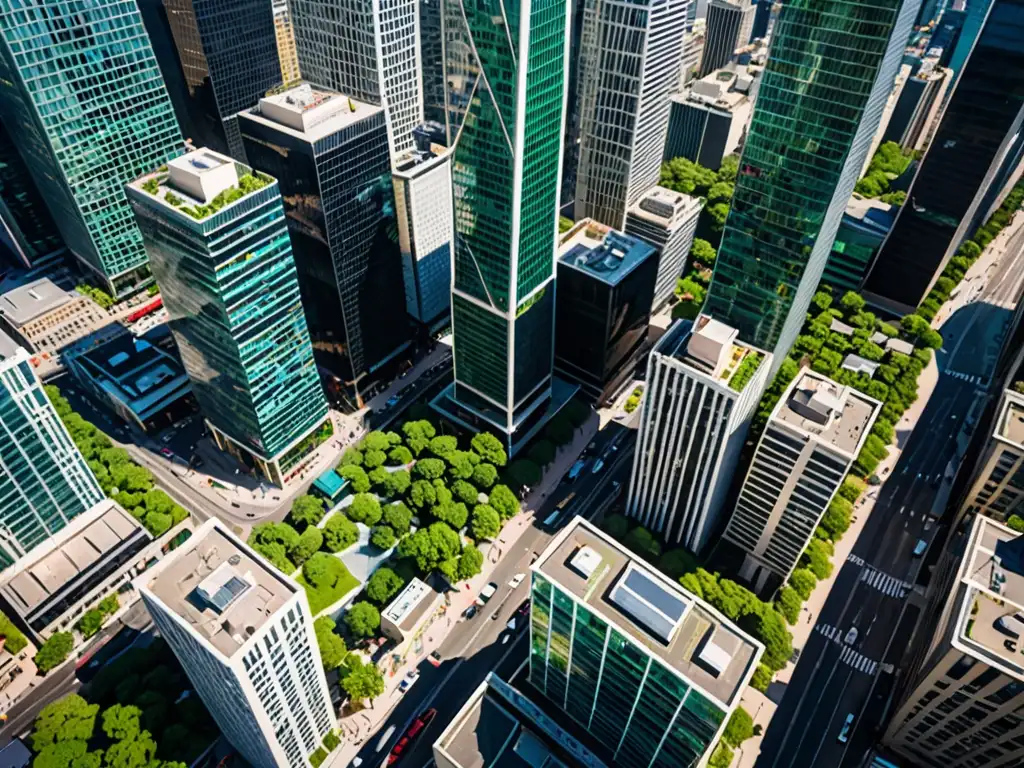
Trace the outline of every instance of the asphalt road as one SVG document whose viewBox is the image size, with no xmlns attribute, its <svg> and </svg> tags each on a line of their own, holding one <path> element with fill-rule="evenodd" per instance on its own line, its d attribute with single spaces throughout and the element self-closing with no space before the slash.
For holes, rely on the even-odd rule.
<svg viewBox="0 0 1024 768">
<path fill-rule="evenodd" d="M 609 442 L 618 438 L 619 449 L 607 460 L 604 468 L 598 475 L 588 471 L 593 461 L 575 483 L 563 482 L 534 514 L 531 527 L 522 533 L 511 551 L 505 552 L 489 579 L 500 586 L 487 607 L 470 620 L 459 618 L 440 648 L 443 663 L 436 669 L 423 659 L 418 668 L 422 675 L 414 687 L 394 704 L 394 709 L 358 754 L 364 765 L 376 768 L 384 762 L 391 748 L 416 716 L 432 706 L 438 715 L 397 765 L 418 768 L 431 761 L 433 742 L 491 670 L 499 665 L 511 672 L 527 658 L 526 626 L 514 636 L 505 626 L 518 606 L 529 597 L 529 578 L 513 591 L 507 584 L 516 573 L 528 573 L 533 557 L 543 551 L 556 531 L 546 530 L 543 523 L 569 493 L 576 493 L 559 522 L 562 526 L 577 513 L 597 518 L 617 497 L 610 492 L 613 482 L 618 482 L 623 494 L 631 466 L 635 432 L 618 425 L 611 425 L 599 433 L 589 454 L 595 456 L 608 452 Z"/>
<path fill-rule="evenodd" d="M 927 566 L 936 553 L 915 557 L 912 552 L 919 539 L 942 541 L 941 528 L 929 515 L 936 498 L 939 482 L 955 452 L 955 438 L 976 401 L 981 398 L 1011 312 L 1007 305 L 1019 289 L 1017 277 L 1024 270 L 1017 240 L 1016 259 L 1006 259 L 991 272 L 987 286 L 974 302 L 959 309 L 943 326 L 944 348 L 936 357 L 942 374 L 913 433 L 897 426 L 897 439 L 904 448 L 900 459 L 877 492 L 878 499 L 847 561 L 836 565 L 840 571 L 762 742 L 757 768 L 803 768 L 807 766 L 858 767 L 881 733 L 901 660 L 915 628 L 920 609 L 907 600 L 918 583 L 928 580 Z M 844 744 L 837 739 L 849 714 L 854 716 L 852 731 Z M 858 632 L 850 645 L 844 640 L 852 627 Z"/>
</svg>

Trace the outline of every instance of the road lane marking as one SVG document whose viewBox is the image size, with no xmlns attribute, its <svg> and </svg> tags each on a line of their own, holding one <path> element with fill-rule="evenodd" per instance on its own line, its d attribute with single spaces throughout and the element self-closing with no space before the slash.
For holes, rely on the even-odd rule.
<svg viewBox="0 0 1024 768">
<path fill-rule="evenodd" d="M 907 592 L 912 586 L 912 584 L 896 578 L 876 569 L 871 566 L 867 566 L 861 573 L 860 581 L 890 597 L 904 598 Z"/>
</svg>

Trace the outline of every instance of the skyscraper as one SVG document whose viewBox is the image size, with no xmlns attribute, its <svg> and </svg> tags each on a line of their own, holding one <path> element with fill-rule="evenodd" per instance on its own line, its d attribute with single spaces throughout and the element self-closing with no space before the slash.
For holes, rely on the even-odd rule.
<svg viewBox="0 0 1024 768">
<path fill-rule="evenodd" d="M 1006 388 L 1002 393 L 996 418 L 987 444 L 978 462 L 978 473 L 967 499 L 970 512 L 1005 521 L 1012 513 L 1024 517 L 1024 394 Z"/>
<path fill-rule="evenodd" d="M 444 123 L 445 117 L 444 52 L 442 38 L 442 0 L 419 0 L 419 14 L 421 62 L 421 76 L 424 107 L 424 120 Z"/>
<path fill-rule="evenodd" d="M 96 0 L 87 4 L 43 0 L 34 3 L 0 6 L 0 103 L 7 129 L 18 138 L 18 147 L 67 245 L 80 263 L 114 294 L 124 294 L 150 281 L 146 254 L 137 225 L 123 190 L 125 183 L 181 152 L 182 138 L 136 4 L 130 0 Z"/>
<path fill-rule="evenodd" d="M 4 230 L 3 239 L 8 241 L 21 264 L 27 267 L 40 258 L 63 248 L 57 228 L 11 136 L 2 122 L 0 122 L 0 226 Z"/>
<path fill-rule="evenodd" d="M 393 196 L 385 110 L 343 94 L 301 86 L 261 99 L 257 107 L 238 116 L 246 152 L 254 166 L 278 178 L 293 246 L 305 313 L 318 362 L 339 377 L 349 389 L 359 390 L 358 379 L 390 359 L 410 343 L 409 324 L 392 302 L 403 295 L 402 266 Z"/>
<path fill-rule="evenodd" d="M 743 483 L 737 503 L 724 534 L 724 539 L 740 547 L 747 555 L 739 575 L 761 592 L 771 574 L 781 583 L 786 581 L 803 553 L 822 517 L 864 444 L 881 407 L 878 401 L 805 369 L 796 378 L 780 399 L 769 418 Z"/>
<path fill-rule="evenodd" d="M 237 123 L 236 113 L 254 105 L 265 92 L 283 82 L 273 7 L 269 2 L 254 3 L 249 0 L 164 0 L 170 27 L 178 52 L 185 82 L 191 97 L 188 107 L 197 135 L 192 137 L 194 144 L 228 154 L 242 162 L 246 161 Z"/>
<path fill-rule="evenodd" d="M 1018 166 L 1024 145 L 1021 129 L 1024 124 L 1024 0 L 994 0 L 986 22 L 955 85 L 939 125 L 908 192 L 907 203 L 902 206 L 894 226 L 877 257 L 864 288 L 886 303 L 902 308 L 915 307 L 925 298 L 949 259 L 983 221 L 1013 170 Z"/>
<path fill-rule="evenodd" d="M 424 107 L 421 74 L 419 13 L 421 0 L 290 0 L 299 64 L 304 79 L 319 88 L 338 92 L 367 103 L 386 108 L 390 150 L 393 155 L 413 147 L 412 130 L 423 122 Z"/>
<path fill-rule="evenodd" d="M 844 3 L 841 14 L 830 1 L 810 0 L 783 6 L 774 28 L 772 44 L 745 144 L 730 212 L 725 226 L 704 311 L 738 329 L 743 340 L 773 352 L 776 366 L 781 364 L 798 333 L 828 257 L 833 240 L 893 84 L 917 5 L 913 0 Z M 850 57 L 850 35 L 857 35 L 857 57 Z"/>
<path fill-rule="evenodd" d="M 542 424 L 548 407 L 559 402 L 553 395 L 554 249 L 566 88 L 567 3 L 549 0 L 511 7 L 497 0 L 475 5 L 456 0 L 446 4 L 446 81 L 449 87 L 448 139 L 451 148 L 455 217 L 455 246 L 452 305 L 455 381 L 436 405 L 470 426 L 488 426 L 504 436 L 512 453 Z M 494 34 L 498 22 L 508 24 L 507 34 Z"/>
<path fill-rule="evenodd" d="M 273 0 L 272 4 L 277 46 L 281 72 L 281 79 L 284 84 L 290 84 L 297 83 L 301 76 L 297 54 L 293 27 L 287 0 Z"/>
<path fill-rule="evenodd" d="M 637 768 L 673 768 L 702 765 L 723 731 L 763 653 L 763 647 L 703 601 L 689 593 L 582 518 L 577 517 L 558 534 L 531 567 L 532 583 L 529 685 L 587 730 L 617 764 Z"/>
<path fill-rule="evenodd" d="M 308 768 L 310 755 L 319 748 L 324 735 L 338 727 L 320 660 L 307 599 L 301 586 L 278 571 L 231 533 L 218 519 L 210 519 L 173 553 L 137 578 L 135 582 L 153 621 L 177 658 L 221 732 L 253 768 Z"/>
<path fill-rule="evenodd" d="M 575 220 L 591 218 L 613 228 L 623 228 L 627 209 L 659 181 L 661 159 L 669 118 L 668 95 L 677 87 L 679 62 L 689 0 L 655 0 L 627 7 L 590 0 L 584 3 L 579 76 L 580 153 L 574 211 Z"/>
<path fill-rule="evenodd" d="M 217 443 L 275 484 L 283 485 L 301 469 L 301 463 L 317 440 L 330 433 L 327 407 L 313 357 L 277 181 L 211 150 L 199 149 L 169 162 L 168 173 L 153 172 L 129 184 L 128 193 L 146 242 L 172 330 L 195 396 Z"/>
<path fill-rule="evenodd" d="M 104 499 L 104 494 L 48 399 L 29 361 L 29 355 L 4 335 L 0 339 L 0 483 L 0 571 L 68 524 L 70 520 Z"/>
<path fill-rule="evenodd" d="M 770 356 L 738 341 L 736 330 L 703 315 L 694 321 L 677 320 L 656 345 L 649 358 L 638 437 L 625 513 L 663 536 L 668 543 L 679 544 L 698 554 L 719 531 L 724 503 L 752 416 L 766 382 L 771 362 Z"/>
<path fill-rule="evenodd" d="M 711 0 L 708 4 L 706 36 L 698 77 L 702 78 L 721 68 L 731 60 L 737 50 L 746 46 L 751 38 L 757 6 L 752 4 L 747 0 Z"/>
</svg>

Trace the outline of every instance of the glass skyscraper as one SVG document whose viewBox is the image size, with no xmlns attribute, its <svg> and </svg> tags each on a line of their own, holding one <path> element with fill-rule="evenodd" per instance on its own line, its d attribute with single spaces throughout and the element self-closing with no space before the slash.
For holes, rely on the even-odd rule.
<svg viewBox="0 0 1024 768">
<path fill-rule="evenodd" d="M 66 526 L 70 520 L 104 499 L 104 494 L 47 397 L 29 362 L 29 355 L 6 337 L 0 339 L 0 484 L 0 571 Z"/>
<path fill-rule="evenodd" d="M 23 161 L 13 140 L 5 125 L 0 121 L 0 224 L 6 232 L 6 238 L 14 250 L 16 256 L 24 266 L 30 266 L 34 261 L 63 247 L 57 228 Z"/>
<path fill-rule="evenodd" d="M 123 294 L 149 281 L 146 253 L 139 230 L 123 190 L 124 184 L 182 151 L 181 134 L 135 0 L 11 0 L 0 5 L 0 104 L 8 130 L 18 138 L 18 147 L 66 243 L 77 259 L 114 293 Z"/>
<path fill-rule="evenodd" d="M 315 442 L 324 435 L 328 409 L 319 380 L 302 306 L 290 241 L 277 181 L 215 152 L 203 148 L 171 161 L 168 168 L 139 178 L 126 188 L 141 228 L 185 369 L 192 382 L 192 390 L 218 444 L 280 486 L 289 480 Z"/>
<path fill-rule="evenodd" d="M 877 128 L 905 46 L 917 6 L 912 0 L 798 0 L 784 5 L 775 24 L 771 46 L 743 152 L 731 208 L 725 227 L 704 312 L 738 329 L 742 340 L 774 353 L 774 366 L 781 364 L 798 333 L 825 266 L 838 227 Z"/>
<path fill-rule="evenodd" d="M 475 3 L 453 0 L 445 4 L 447 115 L 455 213 L 455 246 L 452 305 L 454 341 L 455 383 L 446 396 L 445 411 L 467 423 L 485 424 L 505 435 L 513 451 L 529 433 L 532 420 L 542 416 L 551 400 L 553 357 L 554 289 L 554 254 L 566 87 L 567 3 L 554 0 L 539 0 L 527 6 L 509 6 L 498 0 Z"/>
</svg>

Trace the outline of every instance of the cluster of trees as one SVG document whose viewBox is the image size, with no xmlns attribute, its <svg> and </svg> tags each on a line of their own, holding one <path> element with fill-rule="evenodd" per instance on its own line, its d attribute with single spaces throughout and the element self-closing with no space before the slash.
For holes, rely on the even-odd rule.
<svg viewBox="0 0 1024 768">
<path fill-rule="evenodd" d="M 107 618 L 116 613 L 120 606 L 117 594 L 113 593 L 100 601 L 92 608 L 84 613 L 77 626 L 83 637 L 87 639 L 92 637 L 101 629 Z"/>
<path fill-rule="evenodd" d="M 687 265 L 684 269 L 684 276 L 678 278 L 674 293 L 680 302 L 673 308 L 673 319 L 694 319 L 704 303 L 713 272 L 713 268 L 716 258 L 716 251 L 709 241 L 701 238 L 695 238 L 689 252 Z"/>
<path fill-rule="evenodd" d="M 706 202 L 698 225 L 701 231 L 705 231 L 717 240 L 720 236 L 729 211 L 739 165 L 739 158 L 733 154 L 723 159 L 721 167 L 718 171 L 713 171 L 685 158 L 679 157 L 662 164 L 660 182 L 661 186 L 692 196 L 705 198 Z"/>
<path fill-rule="evenodd" d="M 319 768 L 323 763 L 331 752 L 339 746 L 341 742 L 339 736 L 334 731 L 330 731 L 324 736 L 322 745 L 309 756 L 309 761 L 314 768 Z"/>
<path fill-rule="evenodd" d="M 624 411 L 627 413 L 633 413 L 640 404 L 643 393 L 643 387 L 638 386 L 631 392 L 624 405 Z"/>
<path fill-rule="evenodd" d="M 18 655 L 28 644 L 28 640 L 22 632 L 6 615 L 0 612 L 0 635 L 5 638 L 4 650 L 13 655 Z"/>
<path fill-rule="evenodd" d="M 738 707 L 731 715 L 722 736 L 721 740 L 709 759 L 709 768 L 730 768 L 734 755 L 733 750 L 739 747 L 746 740 L 761 733 L 761 726 L 755 726 L 752 718 L 743 707 Z"/>
<path fill-rule="evenodd" d="M 869 198 L 879 198 L 884 202 L 900 205 L 906 197 L 904 192 L 889 193 L 890 184 L 906 171 L 914 158 L 914 150 L 903 150 L 898 143 L 889 141 L 880 146 L 873 157 L 863 178 L 858 181 L 855 187 L 856 193 Z"/>
<path fill-rule="evenodd" d="M 371 700 L 383 693 L 385 686 L 383 675 L 374 664 L 364 662 L 358 653 L 349 653 L 342 637 L 335 632 L 336 624 L 330 617 L 324 616 L 314 621 L 314 628 L 323 665 L 326 671 L 337 670 L 340 687 L 355 701 Z M 345 620 L 350 632 L 357 637 L 368 637 L 373 635 L 380 622 L 379 611 L 370 603 L 363 602 L 355 604 L 346 614 Z M 327 754 L 336 747 L 337 743 L 331 743 L 325 738 L 324 749 Z"/>
<path fill-rule="evenodd" d="M 107 436 L 73 410 L 68 402 L 55 386 L 47 385 L 44 390 L 79 450 L 83 455 L 104 492 L 132 514 L 155 537 L 161 536 L 188 516 L 188 512 L 174 501 L 162 490 L 155 488 L 153 476 L 149 471 L 132 460 L 125 449 L 115 447 Z"/>
<path fill-rule="evenodd" d="M 158 639 L 146 648 L 133 647 L 105 667 L 85 688 L 82 695 L 72 694 L 47 705 L 40 713 L 26 742 L 35 754 L 32 768 L 182 768 L 193 761 L 217 737 L 217 730 L 197 694 L 182 695 L 190 687 L 182 669 L 162 639 Z"/>
<path fill-rule="evenodd" d="M 45 674 L 63 663 L 70 655 L 74 648 L 74 638 L 71 632 L 57 631 L 48 637 L 39 648 L 33 660 L 39 671 Z"/>
<path fill-rule="evenodd" d="M 104 291 L 91 285 L 84 283 L 75 286 L 76 292 L 91 299 L 103 309 L 108 311 L 115 303 L 114 298 Z"/>
</svg>

